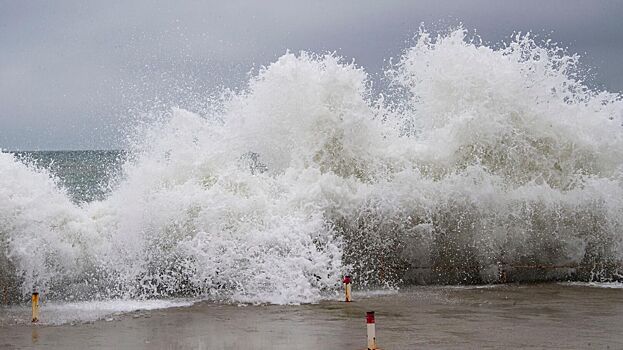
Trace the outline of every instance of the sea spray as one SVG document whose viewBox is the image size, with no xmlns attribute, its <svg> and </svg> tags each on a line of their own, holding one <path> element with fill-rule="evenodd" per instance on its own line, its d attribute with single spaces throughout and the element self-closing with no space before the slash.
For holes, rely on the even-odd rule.
<svg viewBox="0 0 623 350">
<path fill-rule="evenodd" d="M 201 296 L 217 300 L 281 303 L 314 302 L 339 289 L 341 274 L 350 272 L 358 285 L 395 286 L 404 283 L 478 283 L 499 281 L 499 266 L 570 266 L 561 273 L 516 271 L 514 280 L 563 278 L 583 280 L 617 278 L 623 258 L 623 107 L 620 95 L 588 89 L 576 74 L 577 56 L 569 56 L 554 46 L 538 45 L 529 35 L 519 36 L 499 50 L 469 39 L 463 28 L 435 37 L 425 32 L 386 73 L 390 88 L 377 97 L 364 70 L 333 55 L 286 54 L 251 78 L 244 91 L 227 94 L 209 117 L 176 108 L 133 135 L 129 158 L 123 167 L 123 179 L 104 199 L 76 205 L 46 171 L 22 164 L 9 154 L 0 154 L 0 233 L 5 249 L 0 259 L 2 279 L 16 282 L 25 295 L 35 285 L 45 289 L 51 298 L 132 297 Z"/>
</svg>

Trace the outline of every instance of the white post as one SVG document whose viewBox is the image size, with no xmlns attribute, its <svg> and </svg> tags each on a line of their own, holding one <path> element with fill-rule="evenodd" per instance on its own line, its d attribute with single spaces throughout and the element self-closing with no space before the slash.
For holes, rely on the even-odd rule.
<svg viewBox="0 0 623 350">
<path fill-rule="evenodd" d="M 377 348 L 376 342 L 375 327 L 375 320 L 374 311 L 370 311 L 366 313 L 367 331 L 367 349 L 370 350 L 376 350 Z"/>
</svg>

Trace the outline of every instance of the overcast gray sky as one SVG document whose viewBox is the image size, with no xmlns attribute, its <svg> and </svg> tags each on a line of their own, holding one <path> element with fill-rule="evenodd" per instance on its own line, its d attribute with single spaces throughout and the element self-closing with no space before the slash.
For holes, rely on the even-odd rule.
<svg viewBox="0 0 623 350">
<path fill-rule="evenodd" d="M 461 22 L 468 29 L 474 29 L 487 41 L 498 42 L 516 31 L 530 31 L 550 37 L 568 47 L 570 52 L 587 53 L 582 62 L 595 68 L 595 84 L 612 91 L 623 91 L 623 74 L 620 64 L 623 52 L 623 1 L 586 1 L 566 0 L 512 1 L 490 0 L 468 1 L 197 1 L 56 1 L 0 0 L 0 149 L 95 149 L 120 147 L 124 129 L 141 110 L 147 110 L 159 101 L 193 109 L 198 98 L 218 85 L 239 86 L 252 67 L 268 64 L 288 50 L 332 51 L 354 60 L 372 74 L 381 71 L 387 58 L 400 55 L 423 21 L 427 27 L 438 29 Z"/>
</svg>

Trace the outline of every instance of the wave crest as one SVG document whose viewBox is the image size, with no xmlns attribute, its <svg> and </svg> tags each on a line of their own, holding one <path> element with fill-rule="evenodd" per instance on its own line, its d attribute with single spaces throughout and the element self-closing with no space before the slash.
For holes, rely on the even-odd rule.
<svg viewBox="0 0 623 350">
<path fill-rule="evenodd" d="M 623 102 L 618 94 L 592 91 L 576 76 L 578 56 L 569 56 L 557 47 L 538 44 L 527 34 L 498 49 L 469 38 L 461 27 L 437 38 L 423 31 L 417 40 L 387 72 L 391 88 L 376 96 L 365 70 L 332 55 L 286 54 L 251 78 L 246 90 L 228 95 L 210 117 L 175 108 L 160 122 L 141 130 L 124 170 L 125 178 L 104 200 L 74 205 L 46 172 L 22 164 L 9 155 L 0 154 L 0 237 L 6 254 L 0 255 L 1 277 L 26 293 L 33 287 L 46 288 L 51 297 L 95 295 L 147 297 L 175 295 L 200 295 L 236 301 L 284 303 L 316 301 L 338 288 L 340 275 L 350 271 L 360 284 L 441 283 L 477 283 L 498 281 L 500 266 L 506 266 L 514 280 L 567 278 L 583 280 L 616 278 L 622 261 L 623 203 Z M 525 266 L 559 266 L 558 270 L 526 270 Z"/>
</svg>

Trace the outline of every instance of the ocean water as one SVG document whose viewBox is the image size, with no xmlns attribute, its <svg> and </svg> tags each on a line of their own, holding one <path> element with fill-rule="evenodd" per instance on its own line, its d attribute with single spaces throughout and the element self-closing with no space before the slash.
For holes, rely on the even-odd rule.
<svg viewBox="0 0 623 350">
<path fill-rule="evenodd" d="M 619 94 L 588 89 L 577 69 L 578 57 L 523 35 L 495 48 L 471 39 L 462 28 L 437 36 L 423 32 L 385 72 L 386 89 L 377 92 L 364 68 L 330 54 L 288 53 L 252 76 L 243 91 L 225 91 L 204 116 L 175 107 L 136 128 L 125 152 L 72 152 L 0 153 L 0 281 L 8 300 L 24 300 L 34 288 L 43 292 L 48 300 L 61 302 L 89 299 L 201 298 L 217 301 L 284 304 L 316 302 L 337 296 L 342 275 L 351 273 L 358 288 L 392 288 L 413 284 L 483 284 L 510 281 L 558 280 L 604 282 L 619 280 L 623 258 L 623 102 Z"/>
<path fill-rule="evenodd" d="M 80 151 L 29 151 L 14 152 L 17 159 L 35 168 L 43 168 L 56 178 L 59 186 L 66 190 L 67 194 L 74 203 L 81 203 L 104 199 L 105 195 L 114 187 L 115 182 L 119 180 L 121 172 L 121 167 L 125 159 L 125 152 L 116 150 L 84 150 Z"/>
</svg>

